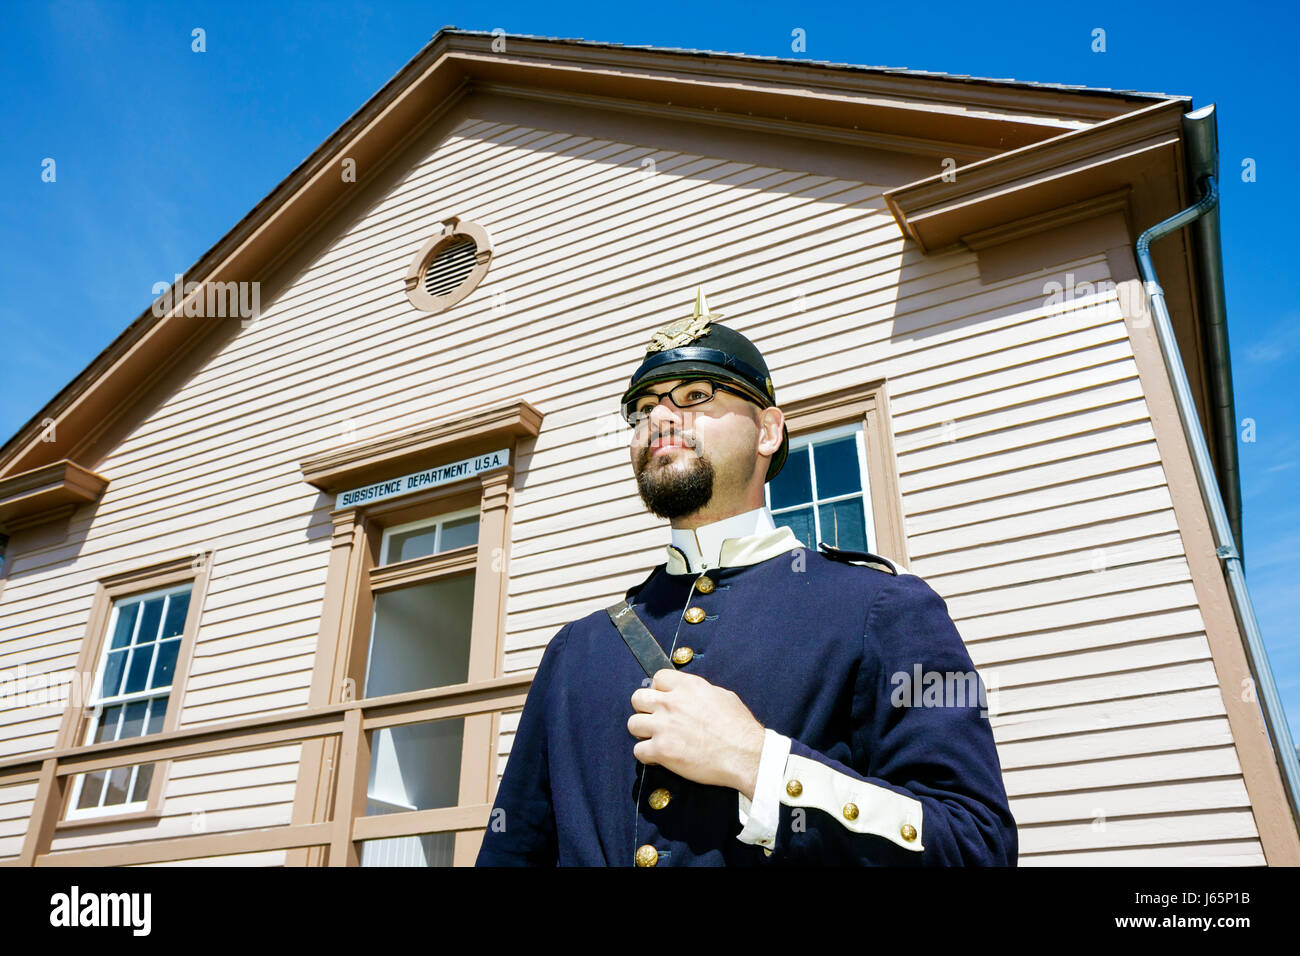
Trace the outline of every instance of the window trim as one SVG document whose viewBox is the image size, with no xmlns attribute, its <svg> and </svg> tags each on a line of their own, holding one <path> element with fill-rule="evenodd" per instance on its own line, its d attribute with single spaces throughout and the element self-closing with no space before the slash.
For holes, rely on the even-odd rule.
<svg viewBox="0 0 1300 956">
<path fill-rule="evenodd" d="M 87 699 L 67 708 L 56 740 L 56 749 L 83 747 L 94 713 L 89 701 L 97 691 L 101 664 L 106 655 L 114 604 L 119 599 L 139 596 L 189 583 L 191 588 L 189 603 L 161 734 L 180 729 L 180 718 L 202 609 L 210 577 L 214 553 L 207 551 L 104 577 L 97 582 L 86 634 L 72 678 L 77 681 L 94 667 L 93 679 Z M 74 793 L 79 791 L 78 778 L 69 779 L 60 798 L 56 833 L 76 828 L 129 821 L 160 820 L 164 792 L 172 764 L 171 760 L 152 761 L 155 765 L 146 802 L 127 805 L 129 810 L 88 809 L 70 814 Z"/>
<path fill-rule="evenodd" d="M 508 465 L 461 480 L 388 499 L 329 510 L 333 535 L 309 705 L 320 706 L 352 699 L 365 685 L 375 588 L 395 587 L 434 575 L 472 570 L 476 574 L 468 682 L 446 688 L 454 695 L 511 697 L 489 685 L 504 674 L 504 629 L 516 464 L 519 454 L 540 431 L 542 413 L 520 398 L 501 406 L 469 412 L 459 418 L 318 454 L 301 462 L 305 479 L 330 497 L 321 504 L 329 507 L 335 494 L 350 488 L 504 448 L 510 450 Z M 385 566 L 378 566 L 386 530 L 468 509 L 479 511 L 479 535 L 477 545 Z M 363 793 L 370 765 L 356 768 L 366 779 L 338 782 L 335 769 L 341 766 L 339 737 L 304 743 L 292 818 L 295 824 L 332 819 L 327 810 L 340 785 Z M 462 771 L 456 808 L 489 805 L 495 782 L 495 744 L 500 712 L 467 715 L 462 746 Z M 462 823 L 456 829 L 455 865 L 473 865 L 484 827 L 465 828 Z M 286 865 L 322 865 L 327 848 L 315 847 L 287 851 Z M 349 865 L 359 865 L 361 840 L 352 840 Z M 449 822 L 464 815 L 451 812 Z"/>
<path fill-rule="evenodd" d="M 175 679 L 164 687 L 152 688 L 126 695 L 118 694 L 108 699 L 101 698 L 99 694 L 111 650 L 110 641 L 104 640 L 87 701 L 88 712 L 82 746 L 90 746 L 93 742 L 92 737 L 98 731 L 105 708 L 166 696 L 166 709 L 171 710 Z M 122 804 L 78 809 L 77 805 L 87 775 L 83 773 L 73 777 L 69 784 L 70 793 L 65 818 L 69 820 L 96 818 L 139 811 L 147 808 L 148 798 L 127 802 Z M 153 598 L 185 593 L 188 601 L 193 595 L 193 582 L 184 582 L 130 595 L 122 595 L 113 600 L 106 628 L 106 637 L 113 635 L 124 601 L 144 602 Z M 152 656 L 147 682 L 157 662 L 158 650 Z M 184 633 L 182 628 L 182 634 L 167 639 L 183 643 Z M 133 780 L 138 774 L 138 765 L 130 765 Z M 139 627 L 141 618 L 137 615 L 135 627 Z M 150 643 L 159 644 L 158 639 L 151 639 Z M 136 736 L 150 736 L 147 732 Z"/>
<path fill-rule="evenodd" d="M 816 436 L 837 427 L 860 427 L 874 527 L 870 539 L 875 545 L 874 553 L 909 566 L 901 500 L 899 476 L 888 401 L 887 381 L 882 378 L 827 393 L 789 402 L 779 402 L 793 446 L 797 438 Z"/>
</svg>

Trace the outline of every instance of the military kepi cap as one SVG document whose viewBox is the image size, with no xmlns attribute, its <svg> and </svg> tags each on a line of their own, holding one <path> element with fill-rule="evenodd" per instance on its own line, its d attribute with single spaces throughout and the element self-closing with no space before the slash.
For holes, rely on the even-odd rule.
<svg viewBox="0 0 1300 956">
<path fill-rule="evenodd" d="M 646 349 L 646 357 L 633 374 L 619 405 L 625 404 L 645 387 L 659 382 L 700 377 L 721 381 L 738 388 L 762 408 L 775 406 L 775 394 L 767 364 L 757 347 L 741 333 L 715 322 L 721 315 L 709 313 L 703 290 L 699 287 L 693 316 L 671 322 L 655 331 Z M 784 465 L 789 449 L 788 429 L 783 427 L 783 442 L 770 462 L 766 480 L 771 481 Z"/>
</svg>

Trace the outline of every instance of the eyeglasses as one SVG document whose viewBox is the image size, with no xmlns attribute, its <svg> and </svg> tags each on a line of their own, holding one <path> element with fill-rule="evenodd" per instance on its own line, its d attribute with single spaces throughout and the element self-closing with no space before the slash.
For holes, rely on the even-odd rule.
<svg viewBox="0 0 1300 956">
<path fill-rule="evenodd" d="M 752 402 L 752 396 L 737 388 L 710 380 L 698 380 L 684 383 L 664 393 L 642 392 L 625 402 L 621 407 L 622 416 L 632 427 L 637 427 L 647 419 L 652 411 L 665 397 L 670 398 L 675 406 L 680 409 L 688 408 L 710 402 L 715 396 L 716 390 L 728 391 Z"/>
</svg>

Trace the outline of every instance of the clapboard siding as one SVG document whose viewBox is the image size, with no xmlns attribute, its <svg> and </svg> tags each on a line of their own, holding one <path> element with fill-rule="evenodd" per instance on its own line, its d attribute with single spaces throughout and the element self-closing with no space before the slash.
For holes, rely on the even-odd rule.
<svg viewBox="0 0 1300 956">
<path fill-rule="evenodd" d="M 36 792 L 36 783 L 24 783 L 0 787 L 0 860 L 17 857 L 21 851 Z"/>
<path fill-rule="evenodd" d="M 886 378 L 911 566 L 942 594 L 997 698 L 993 721 L 1027 863 L 1189 861 L 1256 862 L 1259 848 L 1129 339 L 1113 291 L 1056 305 L 1039 274 L 984 283 L 972 254 L 922 256 L 903 241 L 868 171 L 861 182 L 471 117 L 440 142 L 420 141 L 388 192 L 362 194 L 275 277 L 260 320 L 222 344 L 179 390 L 146 416 L 97 469 L 112 481 L 100 504 L 74 515 L 69 543 L 16 551 L 0 624 L 0 670 L 22 663 L 58 676 L 73 667 L 98 577 L 211 547 L 215 560 L 181 717 L 183 726 L 296 709 L 306 705 L 330 543 L 329 503 L 302 482 L 297 463 L 306 455 L 523 396 L 546 414 L 540 436 L 515 462 L 527 478 L 515 494 L 505 641 L 506 671 L 535 668 L 546 643 L 565 622 L 602 607 L 662 560 L 666 526 L 641 508 L 614 404 L 653 327 L 686 311 L 696 283 L 705 283 L 712 307 L 762 347 L 784 401 Z M 167 785 L 162 822 L 60 834 L 55 850 L 188 833 L 199 809 L 209 832 L 288 822 L 297 747 L 251 761 L 221 757 L 175 763 Z M 432 316 L 411 309 L 401 283 L 410 260 L 450 213 L 486 226 L 497 248 L 484 284 L 450 312 Z M 51 746 L 59 718 L 0 709 L 0 754 L 24 753 Z M 1060 266 L 1083 283 L 1110 277 L 1100 250 Z M 503 714 L 496 749 L 498 773 L 505 765 L 519 718 Z M 203 861 L 275 865 L 281 851 Z M 0 811 L 0 855 L 10 840 Z"/>
<path fill-rule="evenodd" d="M 289 823 L 301 744 L 294 743 L 238 753 L 172 761 L 160 819 L 147 825 L 107 823 L 56 834 L 50 848 L 52 852 L 112 845 L 129 835 L 132 840 L 172 838 L 200 833 L 208 834 Z"/>
</svg>

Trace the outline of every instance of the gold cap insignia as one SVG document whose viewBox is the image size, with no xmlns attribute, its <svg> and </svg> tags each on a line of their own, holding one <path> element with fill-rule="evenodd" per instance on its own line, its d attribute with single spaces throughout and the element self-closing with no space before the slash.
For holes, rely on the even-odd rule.
<svg viewBox="0 0 1300 956">
<path fill-rule="evenodd" d="M 721 318 L 721 314 L 709 313 L 702 286 L 698 286 L 693 316 L 670 322 L 654 332 L 646 349 L 647 354 L 685 345 L 708 333 L 710 320 Z"/>
</svg>

